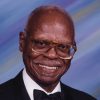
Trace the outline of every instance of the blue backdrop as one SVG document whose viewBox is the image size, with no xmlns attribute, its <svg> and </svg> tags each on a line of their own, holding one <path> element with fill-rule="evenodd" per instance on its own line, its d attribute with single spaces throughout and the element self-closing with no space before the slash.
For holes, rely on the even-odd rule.
<svg viewBox="0 0 100 100">
<path fill-rule="evenodd" d="M 24 67 L 20 51 L 19 53 L 18 35 L 21 30 L 22 32 L 28 17 L 28 16 L 32 10 L 41 5 L 47 5 L 51 4 L 56 5 L 62 7 L 68 11 L 72 17 L 75 25 L 76 38 L 78 49 L 78 50 L 72 62 L 72 64 L 68 72 L 62 77 L 62 81 L 66 84 L 75 88 L 86 92 L 94 96 L 100 100 L 100 0 L 0 0 L 0 83 L 2 83 L 8 80 L 17 75 L 18 72 Z"/>
</svg>

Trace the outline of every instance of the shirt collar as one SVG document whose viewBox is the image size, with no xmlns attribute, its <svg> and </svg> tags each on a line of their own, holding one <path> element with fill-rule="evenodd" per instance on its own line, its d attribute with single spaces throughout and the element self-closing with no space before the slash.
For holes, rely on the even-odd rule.
<svg viewBox="0 0 100 100">
<path fill-rule="evenodd" d="M 47 94 L 52 94 L 56 92 L 61 92 L 61 87 L 60 82 L 58 83 L 54 90 L 50 93 L 48 93 L 41 87 L 33 80 L 31 78 L 27 73 L 25 68 L 24 67 L 23 74 L 23 79 L 25 86 L 30 98 L 32 99 L 30 100 L 33 100 L 33 90 L 36 89 L 43 91 Z"/>
</svg>

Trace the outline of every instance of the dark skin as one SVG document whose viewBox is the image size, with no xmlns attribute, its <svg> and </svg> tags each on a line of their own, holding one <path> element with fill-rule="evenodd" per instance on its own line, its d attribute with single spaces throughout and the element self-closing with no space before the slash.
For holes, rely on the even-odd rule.
<svg viewBox="0 0 100 100">
<path fill-rule="evenodd" d="M 35 12 L 36 13 L 30 16 L 32 17 L 30 17 L 25 30 L 27 32 L 20 32 L 20 51 L 22 52 L 24 64 L 25 64 L 26 70 L 29 76 L 43 88 L 48 92 L 52 92 L 53 90 L 56 86 L 60 80 L 61 77 L 68 69 L 70 67 L 71 59 L 70 60 L 66 60 L 59 58 L 55 50 L 55 48 L 51 48 L 47 53 L 46 51 L 46 55 L 34 53 L 32 50 L 32 40 L 36 39 L 41 40 L 56 41 L 54 42 L 60 43 L 64 43 L 68 44 L 68 43 L 72 44 L 75 42 L 74 37 L 74 29 L 73 24 L 70 18 L 67 13 L 64 12 L 58 9 L 58 10 L 54 8 L 53 9 L 51 8 L 47 9 L 46 7 Z M 44 68 L 44 66 L 51 67 L 57 67 L 57 69 L 52 69 Z"/>
</svg>

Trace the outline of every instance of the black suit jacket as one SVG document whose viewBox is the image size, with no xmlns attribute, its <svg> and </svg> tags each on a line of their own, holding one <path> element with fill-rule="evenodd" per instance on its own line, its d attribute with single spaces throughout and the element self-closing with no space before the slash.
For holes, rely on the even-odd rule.
<svg viewBox="0 0 100 100">
<path fill-rule="evenodd" d="M 0 100 L 30 100 L 30 98 L 27 92 L 23 82 L 22 76 L 22 72 L 20 72 L 19 75 L 18 75 L 13 79 L 12 79 L 7 82 L 0 85 Z M 66 98 L 63 100 L 96 100 L 96 99 L 85 93 L 72 88 L 67 86 L 62 83 L 61 84 L 61 90 L 64 94 L 64 98 Z"/>
</svg>

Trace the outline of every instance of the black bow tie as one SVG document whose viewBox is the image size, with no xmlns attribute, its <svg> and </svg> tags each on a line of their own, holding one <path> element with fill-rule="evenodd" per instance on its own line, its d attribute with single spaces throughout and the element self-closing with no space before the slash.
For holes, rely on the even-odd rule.
<svg viewBox="0 0 100 100">
<path fill-rule="evenodd" d="M 53 94 L 48 95 L 44 92 L 40 90 L 34 90 L 34 100 L 64 100 L 64 96 L 63 93 L 59 92 L 57 92 Z"/>
</svg>

